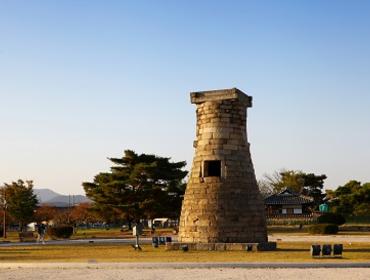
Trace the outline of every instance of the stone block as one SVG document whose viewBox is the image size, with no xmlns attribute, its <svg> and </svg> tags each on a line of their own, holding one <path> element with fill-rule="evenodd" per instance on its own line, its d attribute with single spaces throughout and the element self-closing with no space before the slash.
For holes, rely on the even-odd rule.
<svg viewBox="0 0 370 280">
<path fill-rule="evenodd" d="M 180 248 L 180 243 L 176 243 L 172 242 L 173 243 L 166 243 L 166 245 L 165 249 L 168 250 L 179 250 Z"/>
<path fill-rule="evenodd" d="M 275 242 L 262 242 L 258 244 L 257 249 L 259 251 L 273 251 L 277 249 L 277 243 Z"/>
<path fill-rule="evenodd" d="M 226 249 L 226 244 L 224 243 L 215 243 L 215 250 L 218 251 L 225 251 Z"/>
<path fill-rule="evenodd" d="M 242 243 L 226 243 L 225 246 L 226 250 L 229 251 L 243 251 L 245 249 L 245 245 Z"/>
<path fill-rule="evenodd" d="M 213 243 L 197 243 L 196 246 L 196 250 L 201 251 L 213 251 L 215 248 L 215 244 Z"/>
</svg>

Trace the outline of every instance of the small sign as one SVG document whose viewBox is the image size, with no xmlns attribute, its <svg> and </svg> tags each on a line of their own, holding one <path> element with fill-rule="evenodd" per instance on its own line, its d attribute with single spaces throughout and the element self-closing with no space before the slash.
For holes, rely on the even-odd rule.
<svg viewBox="0 0 370 280">
<path fill-rule="evenodd" d="M 139 223 L 133 227 L 133 236 L 137 236 L 142 235 L 143 231 L 143 225 Z"/>
<path fill-rule="evenodd" d="M 325 213 L 329 212 L 329 208 L 328 204 L 324 203 L 322 204 L 320 204 L 319 207 L 319 211 L 323 213 Z"/>
</svg>

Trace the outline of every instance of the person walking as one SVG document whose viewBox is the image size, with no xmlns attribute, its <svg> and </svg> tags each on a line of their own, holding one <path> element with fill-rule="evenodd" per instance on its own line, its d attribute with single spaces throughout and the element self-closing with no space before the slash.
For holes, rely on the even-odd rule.
<svg viewBox="0 0 370 280">
<path fill-rule="evenodd" d="M 45 244 L 46 225 L 43 223 L 39 223 L 41 224 L 37 224 L 37 230 L 38 236 L 37 241 L 38 243 L 42 242 L 42 244 Z"/>
</svg>

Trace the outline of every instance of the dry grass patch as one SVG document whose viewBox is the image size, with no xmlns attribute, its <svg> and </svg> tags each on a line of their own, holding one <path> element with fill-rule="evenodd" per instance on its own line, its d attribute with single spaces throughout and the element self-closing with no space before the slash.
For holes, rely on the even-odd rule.
<svg viewBox="0 0 370 280">
<path fill-rule="evenodd" d="M 278 244 L 278 250 L 271 252 L 255 252 L 233 251 L 222 252 L 210 251 L 191 251 L 187 252 L 177 251 L 166 251 L 164 247 L 154 248 L 149 245 L 144 245 L 141 252 L 135 251 L 130 245 L 101 245 L 95 244 L 73 245 L 18 246 L 0 248 L 0 262 L 87 262 L 91 261 L 104 262 L 308 262 L 330 262 L 334 261 L 339 262 L 362 262 L 369 261 L 370 257 L 370 243 L 357 243 L 344 245 L 343 259 L 311 259 L 309 250 L 311 243 L 293 242 L 282 242 Z"/>
</svg>

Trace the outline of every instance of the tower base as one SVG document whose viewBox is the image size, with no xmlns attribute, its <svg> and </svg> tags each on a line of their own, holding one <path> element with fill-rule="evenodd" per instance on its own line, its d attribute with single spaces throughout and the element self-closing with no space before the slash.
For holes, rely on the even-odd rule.
<svg viewBox="0 0 370 280">
<path fill-rule="evenodd" d="M 175 242 L 171 243 L 166 243 L 166 250 L 180 250 L 187 246 L 188 250 L 205 251 L 262 251 L 272 251 L 276 250 L 277 246 L 277 242 L 250 243 L 192 243 Z"/>
</svg>

